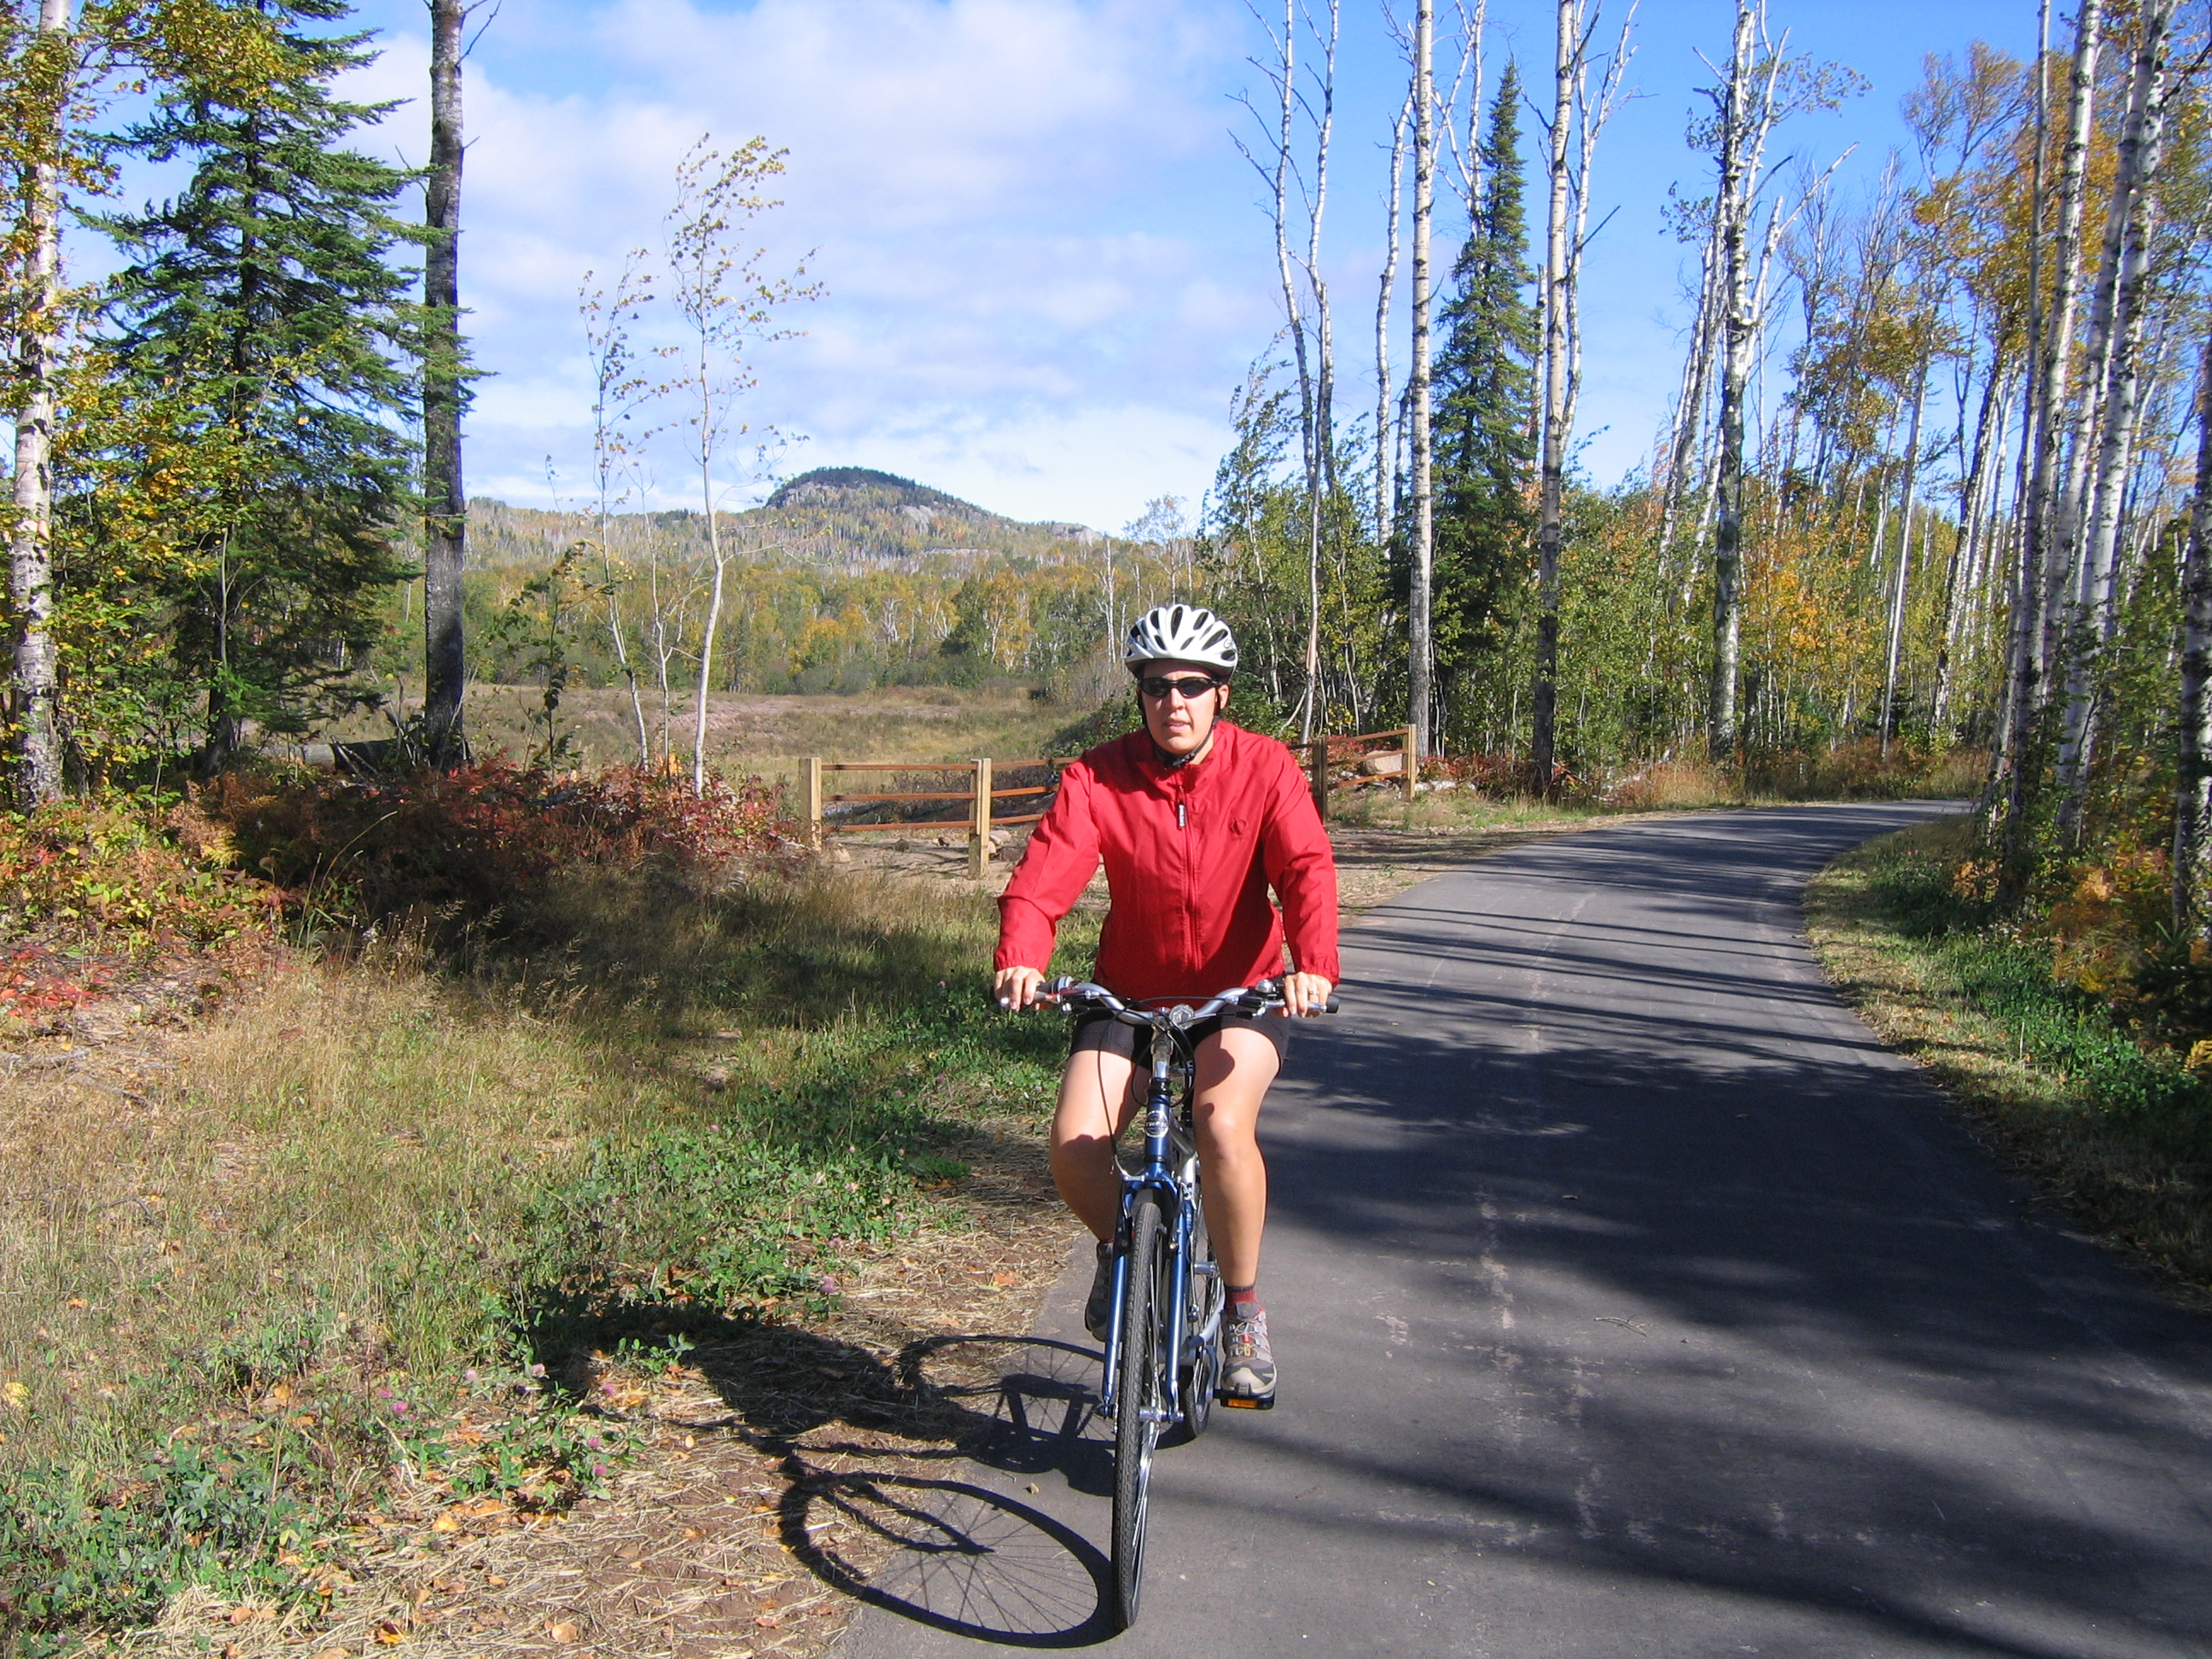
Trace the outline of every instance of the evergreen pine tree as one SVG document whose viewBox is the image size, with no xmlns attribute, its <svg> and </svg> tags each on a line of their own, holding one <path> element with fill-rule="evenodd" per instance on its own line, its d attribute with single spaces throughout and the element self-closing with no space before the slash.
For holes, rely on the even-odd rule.
<svg viewBox="0 0 2212 1659">
<path fill-rule="evenodd" d="M 1492 617 L 1502 585 L 1526 564 L 1532 519 L 1528 494 L 1534 453 L 1528 416 L 1534 391 L 1535 319 L 1530 289 L 1517 117 L 1522 87 L 1511 61 L 1504 70 L 1482 149 L 1482 191 L 1473 226 L 1451 270 L 1453 289 L 1442 311 L 1444 343 L 1436 363 L 1435 471 L 1436 523 L 1434 635 L 1443 707 L 1449 718 L 1452 689 L 1494 631 Z"/>
<path fill-rule="evenodd" d="M 283 40 L 284 74 L 243 103 L 205 89 L 174 99 L 120 137 L 121 149 L 150 161 L 194 160 L 193 176 L 175 198 L 101 222 L 132 263 L 116 283 L 109 310 L 123 371 L 150 386 L 189 387 L 204 442 L 252 458 L 221 502 L 199 503 L 213 530 L 172 599 L 179 669 L 206 684 L 207 761 L 218 765 L 237 745 L 247 720 L 271 731 L 300 732 L 315 713 L 372 696 L 354 672 L 376 634 L 375 599 L 410 568 L 393 544 L 410 500 L 410 278 L 391 258 L 411 233 L 388 212 L 410 175 L 344 145 L 347 136 L 383 110 L 333 98 L 331 81 L 368 58 L 367 34 L 313 33 L 349 15 L 348 0 L 227 0 L 261 13 Z"/>
</svg>

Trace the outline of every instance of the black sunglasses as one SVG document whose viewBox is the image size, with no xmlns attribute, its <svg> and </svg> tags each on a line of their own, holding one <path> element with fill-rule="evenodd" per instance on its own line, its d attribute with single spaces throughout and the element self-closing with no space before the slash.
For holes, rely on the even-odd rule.
<svg viewBox="0 0 2212 1659">
<path fill-rule="evenodd" d="M 1163 677 L 1147 677 L 1138 681 L 1139 689 L 1146 697 L 1154 700 L 1164 699 L 1172 690 L 1187 701 L 1194 700 L 1224 683 L 1216 678 L 1194 675 L 1176 678 Z"/>
</svg>

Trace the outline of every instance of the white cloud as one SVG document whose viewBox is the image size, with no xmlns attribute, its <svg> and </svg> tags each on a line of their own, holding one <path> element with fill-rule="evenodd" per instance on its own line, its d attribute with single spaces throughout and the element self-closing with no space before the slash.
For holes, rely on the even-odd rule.
<svg viewBox="0 0 2212 1659">
<path fill-rule="evenodd" d="M 1236 55 L 1228 14 L 1136 0 L 774 0 L 717 11 L 688 0 L 623 0 L 598 9 L 511 3 L 495 30 L 534 31 L 541 57 L 514 64 L 481 49 L 469 80 L 463 278 L 483 383 L 470 422 L 472 489 L 542 499 L 544 453 L 582 476 L 587 391 L 574 310 L 585 270 L 612 270 L 629 246 L 657 249 L 676 159 L 703 132 L 728 145 L 759 131 L 791 152 L 779 209 L 760 222 L 771 271 L 808 260 L 827 297 L 791 314 L 805 337 L 762 346 L 752 417 L 811 435 L 794 465 L 883 464 L 1019 514 L 1118 524 L 1162 490 L 1195 495 L 1226 441 L 1222 392 L 1273 325 L 1266 289 L 1225 279 L 1203 235 L 1179 224 L 1194 178 L 1236 179 L 1213 73 Z M 419 161 L 428 44 L 416 28 L 389 36 L 382 59 L 356 77 L 356 96 L 412 100 L 388 121 L 385 139 Z M 590 65 L 589 87 L 551 82 L 531 67 L 555 57 Z"/>
</svg>

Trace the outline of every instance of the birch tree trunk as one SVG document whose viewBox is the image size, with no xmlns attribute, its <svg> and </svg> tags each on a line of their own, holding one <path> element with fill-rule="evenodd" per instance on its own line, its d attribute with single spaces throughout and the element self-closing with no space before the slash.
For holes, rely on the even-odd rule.
<svg viewBox="0 0 2212 1659">
<path fill-rule="evenodd" d="M 1568 364 L 1566 294 L 1570 225 L 1568 135 L 1582 62 L 1578 0 L 1558 0 L 1555 46 L 1555 97 L 1549 133 L 1547 230 L 1543 279 L 1542 389 L 1540 464 L 1540 492 L 1537 553 L 1538 622 L 1532 701 L 1531 759 L 1536 792 L 1547 799 L 1552 793 L 1556 750 L 1556 690 L 1559 621 L 1559 562 L 1562 536 Z"/>
<path fill-rule="evenodd" d="M 2172 915 L 2177 934 L 2200 929 L 2197 912 L 2206 884 L 2208 853 L 2212 853 L 2212 333 L 2208 333 L 2198 392 L 2199 447 L 2188 538 L 2182 563 L 2183 641 L 2179 708 L 2179 756 L 2172 873 Z"/>
<path fill-rule="evenodd" d="M 1387 258 L 1379 283 L 1376 323 L 1376 402 L 1375 514 L 1378 540 L 1388 544 L 1394 532 L 1396 485 L 1396 437 L 1389 354 L 1389 320 L 1401 246 L 1401 186 L 1407 124 L 1413 119 L 1414 100 L 1411 86 L 1394 127 L 1390 155 Z"/>
<path fill-rule="evenodd" d="M 1413 306 L 1411 380 L 1412 463 L 1415 520 L 1409 612 L 1409 722 L 1416 761 L 1431 752 L 1432 655 L 1431 620 L 1434 535 L 1431 385 L 1431 247 L 1436 142 L 1433 77 L 1433 0 L 1418 0 L 1414 46 L 1415 166 L 1413 263 Z"/>
<path fill-rule="evenodd" d="M 1309 743 L 1327 721 L 1320 645 L 1321 579 L 1325 502 L 1337 493 L 1336 465 L 1334 439 L 1334 357 L 1333 325 L 1328 288 L 1321 264 L 1321 246 L 1327 198 L 1330 142 L 1333 131 L 1334 69 L 1339 33 L 1340 0 L 1329 0 L 1329 33 L 1324 41 L 1318 98 L 1314 182 L 1309 206 L 1307 251 L 1304 263 L 1306 282 L 1314 301 L 1317 364 L 1314 391 L 1307 490 L 1308 528 L 1308 616 L 1304 663 L 1304 690 L 1301 726 L 1302 740 Z"/>
<path fill-rule="evenodd" d="M 1306 477 L 1312 477 L 1316 469 L 1314 424 L 1314 397 L 1304 312 L 1289 234 L 1291 159 L 1297 103 L 1296 86 L 1296 0 L 1285 0 L 1284 29 L 1279 50 L 1279 126 L 1271 181 L 1279 277 L 1285 307 L 1285 327 L 1292 344 L 1300 397 L 1302 462 Z"/>
<path fill-rule="evenodd" d="M 15 400 L 15 447 L 10 556 L 10 605 L 14 626 L 9 704 L 16 731 L 15 792 L 18 806 L 27 811 L 58 797 L 63 787 L 62 749 L 57 705 L 58 663 L 52 629 L 52 453 L 62 316 L 60 270 L 61 147 L 71 76 L 64 67 L 52 96 L 49 124 L 38 133 L 21 135 L 18 141 L 33 152 L 27 179 L 23 265 L 18 276 Z M 40 0 L 33 52 L 73 55 L 70 0 Z"/>
<path fill-rule="evenodd" d="M 1661 518 L 1656 556 L 1665 578 L 1707 395 L 1717 332 L 1718 273 L 1711 234 L 1701 253 L 1700 292 L 1662 480 Z"/>
<path fill-rule="evenodd" d="M 462 95 L 462 32 L 468 9 L 463 0 L 429 0 L 432 30 L 430 151 L 425 185 L 425 358 L 423 386 L 425 535 L 425 690 L 423 738 L 427 757 L 437 766 L 459 764 L 467 753 L 462 708 L 466 674 L 462 577 L 465 557 L 466 501 L 462 471 L 461 417 L 465 395 L 458 276 L 464 139 Z"/>
<path fill-rule="evenodd" d="M 2148 275 L 2150 219 L 2160 161 L 2173 0 L 2148 0 L 2142 9 L 2134 87 L 2117 167 L 2112 216 L 2121 225 L 2117 240 L 2108 233 L 2106 255 L 2111 267 L 2104 426 L 2079 540 L 2081 548 L 2069 646 L 2058 774 L 2060 832 L 2069 840 L 2079 837 L 2094 744 L 2095 678 L 2112 624 L 2115 568 L 2124 494 L 2132 464 L 2140 390 L 2144 292 Z"/>
<path fill-rule="evenodd" d="M 1972 600 L 1981 584 L 1980 568 L 1985 542 L 1983 532 L 1984 499 L 1990 477 L 2002 470 L 2002 436 L 2008 412 L 2005 404 L 2010 379 L 2000 345 L 1995 348 L 1976 422 L 1976 433 L 1961 496 L 1957 533 L 1945 580 L 1928 735 L 1931 748 L 1937 744 L 1948 715 L 1955 659 L 1961 637 L 1971 631 L 1974 615 Z M 1998 441 L 1994 468 L 1990 462 L 1992 439 Z"/>
<path fill-rule="evenodd" d="M 2081 231 L 2103 0 L 2080 0 L 2070 81 L 2069 119 L 2061 161 L 2058 220 L 2053 243 L 2054 289 L 2036 385 L 2033 451 L 2018 592 L 2019 616 L 2008 720 L 2009 760 L 2004 798 L 2001 897 L 2016 901 L 2026 883 L 2029 848 L 2029 794 L 2039 763 L 2028 747 L 2042 709 L 2045 657 L 2040 616 L 2051 556 L 2058 477 L 2058 411 L 2065 385 L 2078 295 Z"/>
<path fill-rule="evenodd" d="M 1743 508 L 1743 405 L 1754 323 L 1749 307 L 1747 247 L 1750 158 L 1745 153 L 1753 119 L 1749 108 L 1755 14 L 1748 0 L 1738 0 L 1729 78 L 1722 99 L 1718 187 L 1714 205 L 1719 244 L 1719 281 L 1724 333 L 1718 426 L 1719 460 L 1716 494 L 1711 679 L 1709 690 L 1709 753 L 1723 763 L 1734 757 L 1738 740 L 1736 701 L 1741 616 L 1740 585 Z"/>
<path fill-rule="evenodd" d="M 695 722 L 692 776 L 695 796 L 703 799 L 706 768 L 704 757 L 714 650 L 725 595 L 726 561 L 716 510 L 714 469 L 715 449 L 710 435 L 703 436 L 701 449 L 701 483 L 713 572 L 710 603 L 702 630 L 695 704 Z M 715 416 L 705 350 L 702 348 L 702 434 L 711 434 Z"/>
<path fill-rule="evenodd" d="M 617 486 L 617 472 L 635 456 L 621 428 L 624 416 L 647 388 L 637 374 L 629 330 L 640 302 L 642 250 L 630 252 L 611 291 L 595 287 L 588 272 L 579 294 L 579 308 L 594 371 L 593 446 L 597 527 L 609 638 L 617 666 L 625 681 L 632 712 L 638 765 L 642 769 L 651 765 L 651 750 L 638 672 L 629 650 L 611 535 L 616 504 L 628 491 Z"/>
<path fill-rule="evenodd" d="M 1923 362 L 1909 422 L 1905 458 L 1905 469 L 1900 514 L 1901 522 L 1898 561 L 1887 629 L 1885 678 L 1880 725 L 1880 754 L 1886 761 L 1892 737 L 1893 705 L 1909 584 L 1922 426 L 1929 369 Z"/>
</svg>

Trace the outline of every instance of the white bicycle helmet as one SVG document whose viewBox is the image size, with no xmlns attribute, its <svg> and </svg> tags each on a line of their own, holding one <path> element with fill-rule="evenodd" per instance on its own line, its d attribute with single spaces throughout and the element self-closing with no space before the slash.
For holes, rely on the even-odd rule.
<svg viewBox="0 0 2212 1659">
<path fill-rule="evenodd" d="M 1233 672 L 1238 664 L 1238 650 L 1231 629 L 1207 608 L 1176 603 L 1154 608 L 1139 617 L 1127 631 L 1124 661 L 1133 672 L 1145 663 L 1170 660 L 1194 663 L 1218 669 L 1224 677 Z"/>
</svg>

